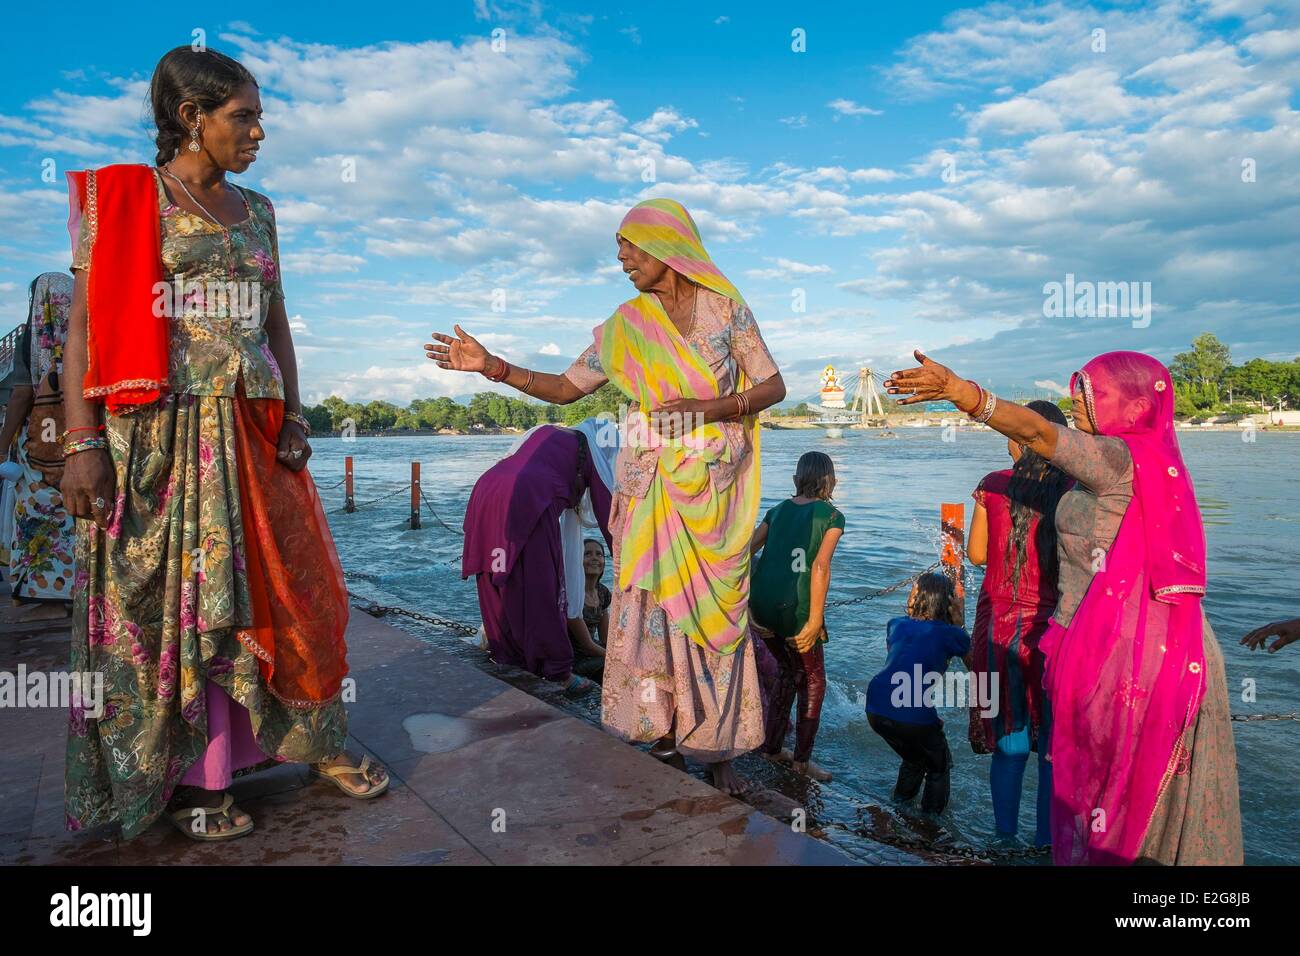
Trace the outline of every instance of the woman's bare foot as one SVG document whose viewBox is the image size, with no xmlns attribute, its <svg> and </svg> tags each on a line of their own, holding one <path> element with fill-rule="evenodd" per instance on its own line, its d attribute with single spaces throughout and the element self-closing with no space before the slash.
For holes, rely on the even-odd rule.
<svg viewBox="0 0 1300 956">
<path fill-rule="evenodd" d="M 734 771 L 731 760 L 710 764 L 714 787 L 727 794 L 733 796 L 741 796 L 747 791 L 747 785 Z"/>
<path fill-rule="evenodd" d="M 776 753 L 761 753 L 765 758 L 775 763 L 787 766 L 793 764 L 793 756 L 790 750 L 783 749 Z"/>
<path fill-rule="evenodd" d="M 209 790 L 193 787 L 185 787 L 178 790 L 170 806 L 172 811 L 194 808 L 212 808 L 221 806 L 225 798 L 224 790 Z M 202 831 L 208 833 L 223 832 L 252 823 L 252 817 L 233 804 L 227 814 L 216 813 L 194 814 L 195 819 L 201 818 Z"/>
<path fill-rule="evenodd" d="M 818 782 L 828 782 L 832 780 L 832 774 L 811 761 L 803 762 L 796 761 L 791 763 L 795 772 L 805 775 Z"/>
<path fill-rule="evenodd" d="M 365 774 L 345 774 L 332 777 L 339 785 L 355 795 L 363 795 L 369 792 L 372 788 L 381 786 L 387 777 L 386 769 L 381 765 L 371 762 L 368 767 Z M 358 768 L 363 761 L 345 752 L 332 759 L 314 765 L 323 770 L 336 767 Z"/>
</svg>

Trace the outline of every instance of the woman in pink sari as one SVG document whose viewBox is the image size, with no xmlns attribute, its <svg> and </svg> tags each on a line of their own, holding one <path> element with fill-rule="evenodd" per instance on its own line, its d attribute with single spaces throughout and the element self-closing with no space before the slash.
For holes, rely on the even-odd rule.
<svg viewBox="0 0 1300 956">
<path fill-rule="evenodd" d="M 1071 380 L 1075 430 L 1053 424 L 1031 410 L 998 398 L 917 352 L 921 367 L 895 373 L 885 384 L 891 394 L 910 393 L 901 404 L 945 400 L 1047 459 L 1077 481 L 1057 507 L 1060 600 L 1040 647 L 1046 657 L 1045 688 L 1052 705 L 1053 851 L 1057 864 L 1241 864 L 1242 848 L 1236 765 L 1222 655 L 1201 606 L 1205 590 L 1205 538 L 1195 494 L 1174 433 L 1172 384 L 1168 370 L 1155 358 L 1136 352 L 1109 352 L 1090 361 Z"/>
</svg>

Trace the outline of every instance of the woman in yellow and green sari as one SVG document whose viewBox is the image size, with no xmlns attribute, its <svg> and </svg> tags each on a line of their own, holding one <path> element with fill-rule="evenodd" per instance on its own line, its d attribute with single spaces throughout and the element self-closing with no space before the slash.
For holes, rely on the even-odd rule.
<svg viewBox="0 0 1300 956">
<path fill-rule="evenodd" d="M 691 215 L 675 200 L 655 199 L 638 204 L 625 217 L 617 233 L 619 262 L 638 292 L 594 331 L 594 342 L 561 376 L 517 368 L 492 355 L 457 325 L 455 337 L 437 332 L 425 352 L 443 368 L 480 372 L 545 401 L 567 404 L 612 381 L 630 401 L 626 439 L 618 458 L 610 528 L 614 541 L 614 587 L 601 717 L 607 730 L 631 742 L 658 742 L 654 752 L 663 757 L 675 751 L 711 765 L 715 785 L 733 795 L 744 789 L 730 762 L 763 741 L 763 713 L 753 647 L 748 638 L 749 542 L 756 518 L 759 494 L 758 413 L 785 398 L 785 385 L 742 296 L 710 260 Z"/>
</svg>

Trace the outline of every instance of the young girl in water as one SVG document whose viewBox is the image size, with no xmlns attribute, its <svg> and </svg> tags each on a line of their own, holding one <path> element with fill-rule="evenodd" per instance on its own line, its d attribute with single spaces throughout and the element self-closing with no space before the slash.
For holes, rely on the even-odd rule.
<svg viewBox="0 0 1300 956">
<path fill-rule="evenodd" d="M 830 781 L 831 774 L 810 761 L 825 691 L 824 648 L 827 638 L 824 622 L 825 599 L 829 588 L 831 559 L 845 526 L 844 516 L 830 502 L 836 481 L 832 459 L 820 452 L 807 452 L 799 459 L 794 476 L 795 494 L 771 509 L 757 528 L 751 546 L 751 554 L 762 552 L 754 565 L 749 610 L 754 621 L 763 631 L 758 633 L 777 662 L 777 683 L 769 701 L 762 752 L 819 781 Z M 792 754 L 782 747 L 790 722 L 790 706 L 797 695 L 796 747 Z"/>
<path fill-rule="evenodd" d="M 919 577 L 909 596 L 906 617 L 895 617 L 887 623 L 886 645 L 888 656 L 884 669 L 871 680 L 867 694 L 866 709 L 869 724 L 902 759 L 893 799 L 910 802 L 925 783 L 921 807 L 928 813 L 941 814 L 948 804 L 952 758 L 943 730 L 943 724 L 926 691 L 938 675 L 940 686 L 951 657 L 962 657 L 970 650 L 970 638 L 962 625 L 965 617 L 952 580 L 943 574 L 931 572 Z"/>
</svg>

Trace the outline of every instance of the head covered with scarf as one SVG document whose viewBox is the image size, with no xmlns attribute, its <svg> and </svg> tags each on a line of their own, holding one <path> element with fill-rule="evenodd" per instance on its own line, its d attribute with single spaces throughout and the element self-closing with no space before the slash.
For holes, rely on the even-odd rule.
<svg viewBox="0 0 1300 956">
<path fill-rule="evenodd" d="M 759 486 L 757 416 L 749 416 L 744 426 L 752 431 L 750 460 L 727 485 L 715 482 L 710 464 L 730 460 L 736 452 L 718 423 L 704 424 L 676 442 L 656 443 L 654 430 L 647 430 L 658 461 L 654 478 L 644 498 L 632 498 L 623 528 L 618 587 L 650 590 L 673 624 L 695 643 L 719 653 L 734 653 L 748 632 L 748 540 L 757 513 Z M 656 295 L 646 291 L 622 304 L 594 334 L 605 374 L 644 414 L 679 399 L 709 400 L 719 397 L 719 381 L 708 362 L 674 325 Z M 669 198 L 641 201 L 626 214 L 616 234 L 671 268 L 686 280 L 744 306 L 743 297 L 705 251 L 697 226 L 683 205 Z M 750 384 L 738 368 L 735 388 L 742 391 Z"/>
<path fill-rule="evenodd" d="M 1205 662 L 1201 601 L 1206 587 L 1204 530 L 1192 483 L 1181 454 L 1174 426 L 1174 391 L 1169 372 L 1158 360 L 1141 353 L 1122 351 L 1097 356 L 1072 377 L 1071 391 L 1081 392 L 1095 433 L 1124 441 L 1133 462 L 1133 496 L 1116 537 L 1067 629 L 1054 623 L 1041 644 L 1047 656 L 1046 686 L 1052 703 L 1053 843 L 1057 863 L 1130 863 L 1137 859 L 1167 776 L 1185 768 L 1188 754 L 1181 736 L 1194 722 L 1204 690 Z"/>
</svg>

